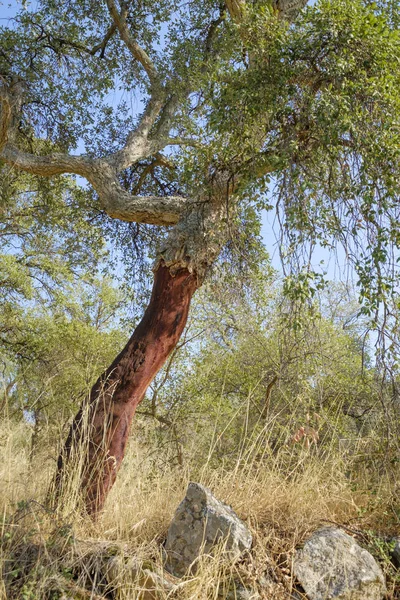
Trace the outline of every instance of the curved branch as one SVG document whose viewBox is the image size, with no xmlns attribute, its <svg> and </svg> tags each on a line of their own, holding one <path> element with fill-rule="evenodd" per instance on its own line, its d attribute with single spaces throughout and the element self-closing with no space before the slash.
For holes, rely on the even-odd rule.
<svg viewBox="0 0 400 600">
<path fill-rule="evenodd" d="M 106 47 L 108 43 L 118 28 L 114 22 L 110 25 L 105 34 L 103 39 L 91 48 L 88 47 L 81 43 L 73 41 L 67 38 L 55 36 L 50 32 L 41 24 L 32 20 L 32 25 L 39 30 L 40 34 L 39 36 L 40 40 L 46 39 L 48 43 L 47 47 L 58 55 L 62 46 L 66 46 L 87 54 L 93 57 L 100 49 L 100 58 L 104 58 Z"/>
<path fill-rule="evenodd" d="M 102 41 L 93 47 L 90 51 L 91 56 L 96 54 L 98 50 L 101 50 L 100 57 L 104 59 L 105 50 L 108 43 L 114 34 L 117 28 L 116 24 L 112 22 L 112 24 L 108 29 Z"/>
<path fill-rule="evenodd" d="M 117 171 L 121 171 L 127 168 L 133 164 L 150 156 L 156 151 L 162 150 L 167 144 L 160 140 L 149 142 L 148 137 L 149 133 L 161 111 L 163 106 L 163 96 L 157 94 L 151 97 L 141 118 L 138 127 L 129 133 L 125 146 L 116 152 L 108 158 L 109 161 Z"/>
<path fill-rule="evenodd" d="M 136 42 L 130 33 L 126 18 L 127 16 L 127 7 L 124 5 L 120 13 L 114 0 L 106 0 L 109 11 L 115 25 L 118 29 L 122 40 L 125 44 L 132 55 L 142 66 L 146 72 L 151 85 L 150 98 L 137 128 L 129 134 L 125 146 L 110 157 L 110 163 L 119 171 L 124 170 L 136 162 L 151 155 L 156 151 L 163 149 L 165 145 L 159 138 L 150 144 L 148 142 L 148 138 L 150 131 L 155 123 L 165 105 L 166 92 L 156 68 L 151 59 L 144 49 Z"/>
<path fill-rule="evenodd" d="M 101 207 L 110 217 L 128 221 L 160 225 L 171 225 L 178 222 L 187 204 L 186 199 L 181 197 L 138 196 L 129 194 L 121 185 L 118 178 L 118 172 L 139 161 L 156 153 L 167 145 L 164 136 L 156 136 L 149 140 L 149 134 L 162 109 L 169 108 L 169 102 L 165 103 L 166 92 L 155 68 L 147 54 L 132 38 L 126 22 L 126 7 L 119 14 L 114 0 L 106 0 L 111 14 L 123 40 L 135 58 L 140 61 L 147 73 L 151 83 L 151 97 L 137 128 L 129 134 L 126 144 L 121 150 L 103 159 L 94 159 L 87 156 L 72 156 L 67 154 L 55 153 L 44 156 L 39 156 L 20 150 L 15 143 L 13 116 L 18 114 L 20 110 L 15 110 L 23 95 L 23 90 L 14 89 L 12 96 L 6 86 L 1 86 L 0 97 L 2 108 L 0 115 L 0 158 L 12 167 L 36 175 L 48 177 L 69 173 L 84 177 L 91 184 L 98 195 Z M 110 37 L 113 32 L 112 26 L 109 30 Z"/>
<path fill-rule="evenodd" d="M 55 153 L 47 156 L 37 156 L 20 151 L 12 145 L 7 144 L 1 153 L 0 158 L 11 166 L 32 174 L 47 177 L 68 173 L 76 174 L 86 178 L 98 194 L 101 207 L 110 217 L 126 221 L 159 225 L 171 225 L 177 223 L 187 204 L 187 200 L 182 197 L 135 196 L 130 194 L 120 185 L 116 171 L 107 160 L 97 159 L 92 159 L 86 156 L 72 156 Z"/>
<path fill-rule="evenodd" d="M 134 58 L 142 65 L 148 76 L 150 82 L 152 86 L 161 86 L 159 75 L 151 59 L 144 49 L 134 40 L 129 31 L 126 19 L 127 13 L 126 7 L 119 13 L 114 0 L 106 0 L 107 5 L 111 16 L 119 31 L 121 38 Z"/>
<path fill-rule="evenodd" d="M 0 157 L 3 160 L 10 166 L 32 174 L 47 177 L 68 173 L 76 174 L 89 179 L 93 161 L 85 156 L 75 156 L 59 153 L 55 153 L 44 156 L 38 156 L 20 150 L 11 144 L 6 144 L 3 148 Z"/>
<path fill-rule="evenodd" d="M 104 210 L 109 216 L 123 221 L 149 224 L 162 226 L 175 225 L 179 220 L 187 205 L 187 201 L 184 197 L 172 196 L 165 197 L 159 196 L 133 196 L 124 190 L 112 195 L 104 195 L 100 196 L 101 204 Z"/>
<path fill-rule="evenodd" d="M 151 85 L 149 101 L 136 129 L 129 134 L 124 147 L 109 157 L 110 164 L 118 171 L 122 171 L 133 164 L 162 150 L 168 145 L 182 143 L 176 138 L 171 142 L 170 131 L 172 123 L 181 99 L 180 94 L 175 93 L 173 79 L 168 86 L 164 86 L 155 66 L 147 53 L 134 39 L 130 33 L 127 21 L 127 8 L 124 4 L 119 14 L 115 0 L 106 0 L 110 14 L 124 42 L 134 58 L 139 61 L 147 74 Z M 220 23 L 222 23 L 225 7 L 221 4 L 219 17 L 211 23 L 205 42 L 205 55 L 210 57 L 212 53 L 212 42 Z M 185 97 L 190 91 L 190 85 L 181 91 Z"/>
<path fill-rule="evenodd" d="M 159 225 L 172 225 L 177 223 L 187 207 L 187 201 L 184 197 L 174 196 L 138 196 L 130 194 L 121 186 L 116 172 L 108 162 L 99 160 L 94 165 L 89 180 L 98 194 L 102 208 L 110 217 L 125 221 Z"/>
<path fill-rule="evenodd" d="M 163 166 L 168 168 L 172 170 L 176 168 L 173 164 L 169 161 L 160 153 L 156 153 L 156 154 L 152 162 L 147 165 L 143 170 L 139 177 L 138 181 L 132 191 L 134 195 L 140 193 L 140 191 L 148 175 L 153 173 L 155 168 L 158 166 Z"/>
</svg>

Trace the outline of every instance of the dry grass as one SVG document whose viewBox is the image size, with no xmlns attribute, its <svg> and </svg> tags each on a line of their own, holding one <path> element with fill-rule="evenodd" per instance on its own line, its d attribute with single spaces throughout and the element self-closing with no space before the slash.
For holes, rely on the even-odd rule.
<svg viewBox="0 0 400 600">
<path fill-rule="evenodd" d="M 381 559 L 389 577 L 390 598 L 400 597 L 394 573 L 385 557 L 385 537 L 399 532 L 398 502 L 392 474 L 380 473 L 373 483 L 366 478 L 371 471 L 356 469 L 348 456 L 345 461 L 334 449 L 324 452 L 298 445 L 284 445 L 280 452 L 272 453 L 266 429 L 242 444 L 235 466 L 228 468 L 211 466 L 212 450 L 200 466 L 198 459 L 180 468 L 165 468 L 162 472 L 156 469 L 147 450 L 137 442 L 132 441 L 117 482 L 109 497 L 103 514 L 97 523 L 81 519 L 76 510 L 76 496 L 71 489 L 61 512 L 55 513 L 44 507 L 47 489 L 54 467 L 53 450 L 45 443 L 33 461 L 30 456 L 30 425 L 4 422 L 0 434 L 0 477 L 2 482 L 0 505 L 3 517 L 1 555 L 3 577 L 0 581 L 0 600 L 19 598 L 23 600 L 52 599 L 114 598 L 120 600 L 137 599 L 151 578 L 153 587 L 157 587 L 156 575 L 147 575 L 163 571 L 162 544 L 170 520 L 191 479 L 209 486 L 217 497 L 230 504 L 251 527 L 254 537 L 253 552 L 237 565 L 225 563 L 220 552 L 199 561 L 197 573 L 179 582 L 172 591 L 160 590 L 157 597 L 161 599 L 174 598 L 203 600 L 227 596 L 233 581 L 260 588 L 265 598 L 280 600 L 291 598 L 292 581 L 289 568 L 294 548 L 322 523 L 338 523 L 348 528 Z"/>
</svg>

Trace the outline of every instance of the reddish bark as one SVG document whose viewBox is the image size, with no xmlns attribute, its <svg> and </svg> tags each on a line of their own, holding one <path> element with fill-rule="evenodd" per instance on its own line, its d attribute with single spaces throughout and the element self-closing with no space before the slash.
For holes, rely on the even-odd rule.
<svg viewBox="0 0 400 600">
<path fill-rule="evenodd" d="M 82 489 L 86 509 L 89 514 L 95 515 L 102 509 L 108 493 L 115 481 L 117 473 L 123 459 L 131 424 L 136 408 L 143 398 L 149 385 L 178 342 L 186 323 L 191 299 L 197 287 L 197 276 L 182 268 L 173 277 L 165 264 L 161 264 L 155 274 L 151 299 L 142 319 L 126 346 L 92 388 L 89 399 L 88 415 L 87 419 L 82 418 L 87 404 L 80 409 L 73 422 L 64 449 L 59 456 L 56 483 L 58 490 L 62 484 L 64 468 L 72 454 L 79 452 L 79 448 L 86 447 L 82 475 Z M 90 425 L 85 427 L 84 420 Z"/>
</svg>

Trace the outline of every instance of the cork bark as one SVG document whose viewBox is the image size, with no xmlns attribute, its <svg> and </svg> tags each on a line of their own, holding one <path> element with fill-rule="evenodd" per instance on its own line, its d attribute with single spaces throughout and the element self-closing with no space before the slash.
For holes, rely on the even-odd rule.
<svg viewBox="0 0 400 600">
<path fill-rule="evenodd" d="M 186 323 L 192 297 L 198 286 L 198 280 L 195 274 L 184 268 L 173 272 L 162 262 L 155 271 L 153 288 L 150 301 L 142 319 L 123 350 L 93 386 L 89 398 L 80 409 L 73 422 L 65 445 L 59 456 L 56 487 L 59 492 L 64 484 L 64 477 L 70 477 L 70 472 L 66 467 L 73 456 L 80 457 L 80 485 L 87 513 L 95 517 L 103 507 L 108 494 L 116 479 L 117 473 L 124 457 L 132 421 L 137 407 L 145 395 L 147 388 L 178 342 Z"/>
</svg>

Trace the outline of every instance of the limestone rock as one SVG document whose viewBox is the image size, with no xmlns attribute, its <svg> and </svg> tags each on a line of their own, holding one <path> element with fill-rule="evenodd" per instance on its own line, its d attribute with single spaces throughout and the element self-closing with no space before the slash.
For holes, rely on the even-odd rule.
<svg viewBox="0 0 400 600">
<path fill-rule="evenodd" d="M 303 549 L 297 551 L 294 559 L 293 570 L 295 575 L 301 584 L 310 600 L 380 600 L 386 592 L 384 577 L 381 569 L 370 553 L 359 546 L 354 539 L 338 528 L 328 527 L 316 531 L 305 543 Z"/>
<path fill-rule="evenodd" d="M 229 591 L 227 595 L 225 596 L 224 600 L 261 600 L 261 597 L 258 591 L 246 587 L 242 585 L 237 585 L 234 590 Z"/>
<path fill-rule="evenodd" d="M 177 509 L 169 528 L 165 545 L 166 559 L 165 568 L 176 576 L 183 576 L 190 567 L 195 568 L 194 562 L 202 553 L 209 553 L 212 547 L 221 541 L 225 556 L 231 560 L 237 560 L 244 551 L 250 548 L 252 543 L 252 537 L 248 528 L 238 517 L 232 508 L 215 498 L 209 489 L 197 483 L 190 483 L 185 497 Z"/>
<path fill-rule="evenodd" d="M 125 588 L 129 585 L 134 591 L 136 600 L 159 600 L 163 599 L 174 590 L 174 582 L 169 580 L 164 573 L 154 570 L 145 567 L 133 558 L 118 557 L 111 558 L 106 567 L 105 572 L 108 581 L 111 585 L 115 584 Z"/>
</svg>

